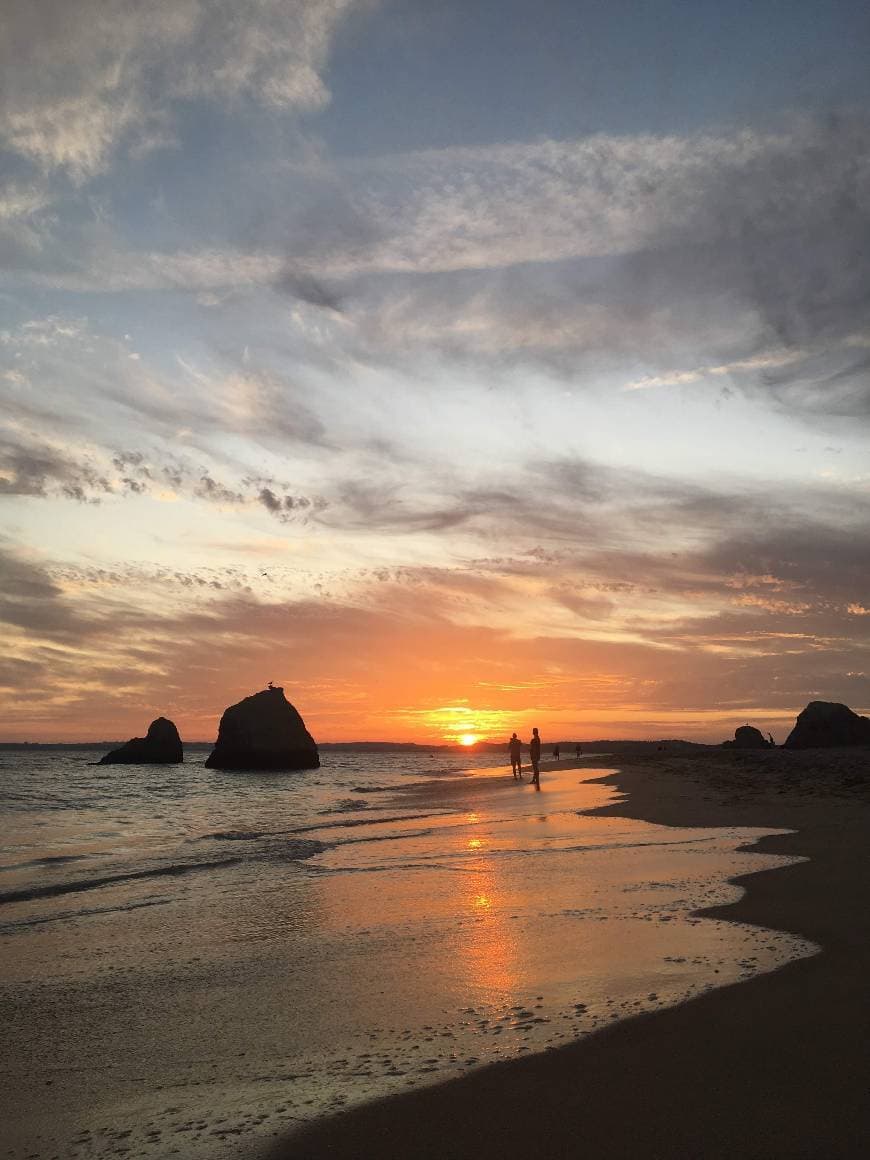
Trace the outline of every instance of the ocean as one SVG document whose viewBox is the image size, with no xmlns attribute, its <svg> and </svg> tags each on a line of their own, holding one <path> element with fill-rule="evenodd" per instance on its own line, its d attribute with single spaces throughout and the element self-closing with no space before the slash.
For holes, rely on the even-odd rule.
<svg viewBox="0 0 870 1160">
<path fill-rule="evenodd" d="M 2 1050 L 6 1146 L 10 1156 L 232 1157 L 314 1116 L 524 1053 L 548 1050 L 619 1019 L 671 1004 L 815 952 L 812 944 L 777 932 L 697 917 L 694 910 L 738 897 L 729 877 L 786 861 L 739 850 L 761 832 L 748 829 L 678 829 L 584 812 L 614 800 L 614 791 L 593 781 L 607 771 L 599 756 L 580 768 L 543 768 L 541 792 L 519 783 L 488 754 L 325 750 L 321 769 L 297 773 L 239 773 L 205 769 L 205 752 L 189 752 L 179 767 L 96 766 L 103 749 L 0 752 L 0 914 Z"/>
</svg>

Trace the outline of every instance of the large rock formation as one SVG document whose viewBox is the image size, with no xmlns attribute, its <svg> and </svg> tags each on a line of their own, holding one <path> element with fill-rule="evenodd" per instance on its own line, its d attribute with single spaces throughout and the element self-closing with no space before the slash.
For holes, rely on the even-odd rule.
<svg viewBox="0 0 870 1160">
<path fill-rule="evenodd" d="M 723 747 L 732 747 L 742 749 L 758 749 L 771 747 L 771 743 L 764 737 L 760 730 L 747 724 L 736 729 L 734 739 L 723 742 Z"/>
<path fill-rule="evenodd" d="M 813 701 L 798 715 L 795 726 L 784 744 L 786 748 L 795 749 L 870 745 L 870 719 L 860 716 L 843 704 Z"/>
<path fill-rule="evenodd" d="M 110 752 L 101 758 L 100 764 L 128 763 L 133 764 L 171 764 L 183 762 L 182 744 L 177 728 L 173 722 L 164 717 L 159 717 L 151 723 L 144 738 L 135 737 L 119 748 Z"/>
<path fill-rule="evenodd" d="M 282 687 L 271 687 L 227 708 L 221 719 L 216 744 L 206 763 L 207 767 L 227 769 L 249 769 L 292 770 L 316 768 L 320 765 L 317 747 L 298 712 L 286 699 Z"/>
</svg>

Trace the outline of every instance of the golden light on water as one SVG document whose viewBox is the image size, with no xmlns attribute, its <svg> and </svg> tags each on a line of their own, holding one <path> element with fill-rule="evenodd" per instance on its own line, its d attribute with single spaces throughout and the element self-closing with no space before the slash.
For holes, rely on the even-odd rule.
<svg viewBox="0 0 870 1160">
<path fill-rule="evenodd" d="M 459 947 L 459 960 L 463 966 L 469 992 L 476 997 L 492 1002 L 503 1002 L 517 991 L 518 971 L 518 953 L 512 924 L 507 920 L 510 895 L 505 894 L 506 883 L 499 867 L 495 865 L 478 849 L 479 858 L 469 861 L 468 868 L 472 875 L 472 882 L 460 884 L 463 903 L 475 917 L 475 921 L 461 928 L 462 938 Z"/>
</svg>

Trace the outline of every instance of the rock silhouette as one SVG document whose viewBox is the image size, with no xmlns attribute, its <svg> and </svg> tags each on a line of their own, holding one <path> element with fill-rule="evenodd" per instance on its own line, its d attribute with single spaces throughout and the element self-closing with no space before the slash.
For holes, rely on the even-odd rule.
<svg viewBox="0 0 870 1160">
<path fill-rule="evenodd" d="M 785 748 L 794 749 L 870 745 L 870 719 L 855 713 L 844 704 L 813 701 L 798 716 L 795 725 L 785 743 Z"/>
<path fill-rule="evenodd" d="M 736 729 L 734 739 L 723 742 L 723 747 L 732 747 L 742 749 L 752 749 L 769 748 L 770 744 L 758 729 L 747 724 Z"/>
<path fill-rule="evenodd" d="M 228 769 L 292 770 L 316 768 L 320 765 L 317 747 L 297 710 L 286 700 L 282 687 L 271 687 L 228 707 L 221 718 L 216 744 L 206 763 L 206 767 Z"/>
<path fill-rule="evenodd" d="M 174 723 L 165 717 L 159 717 L 151 723 L 144 738 L 138 737 L 132 739 L 119 748 L 110 752 L 102 757 L 99 764 L 171 764 L 183 762 L 183 751 L 181 739 Z"/>
</svg>

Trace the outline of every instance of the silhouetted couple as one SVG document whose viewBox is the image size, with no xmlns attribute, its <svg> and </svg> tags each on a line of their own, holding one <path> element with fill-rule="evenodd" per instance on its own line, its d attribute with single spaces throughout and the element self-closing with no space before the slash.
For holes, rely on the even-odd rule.
<svg viewBox="0 0 870 1160">
<path fill-rule="evenodd" d="M 529 744 L 529 755 L 532 768 L 532 776 L 531 783 L 540 789 L 539 772 L 539 766 L 541 750 L 541 743 L 537 727 L 533 729 L 533 734 Z M 516 733 L 512 733 L 509 743 L 509 749 L 512 772 L 515 779 L 522 780 L 521 749 L 521 742 Z"/>
</svg>

